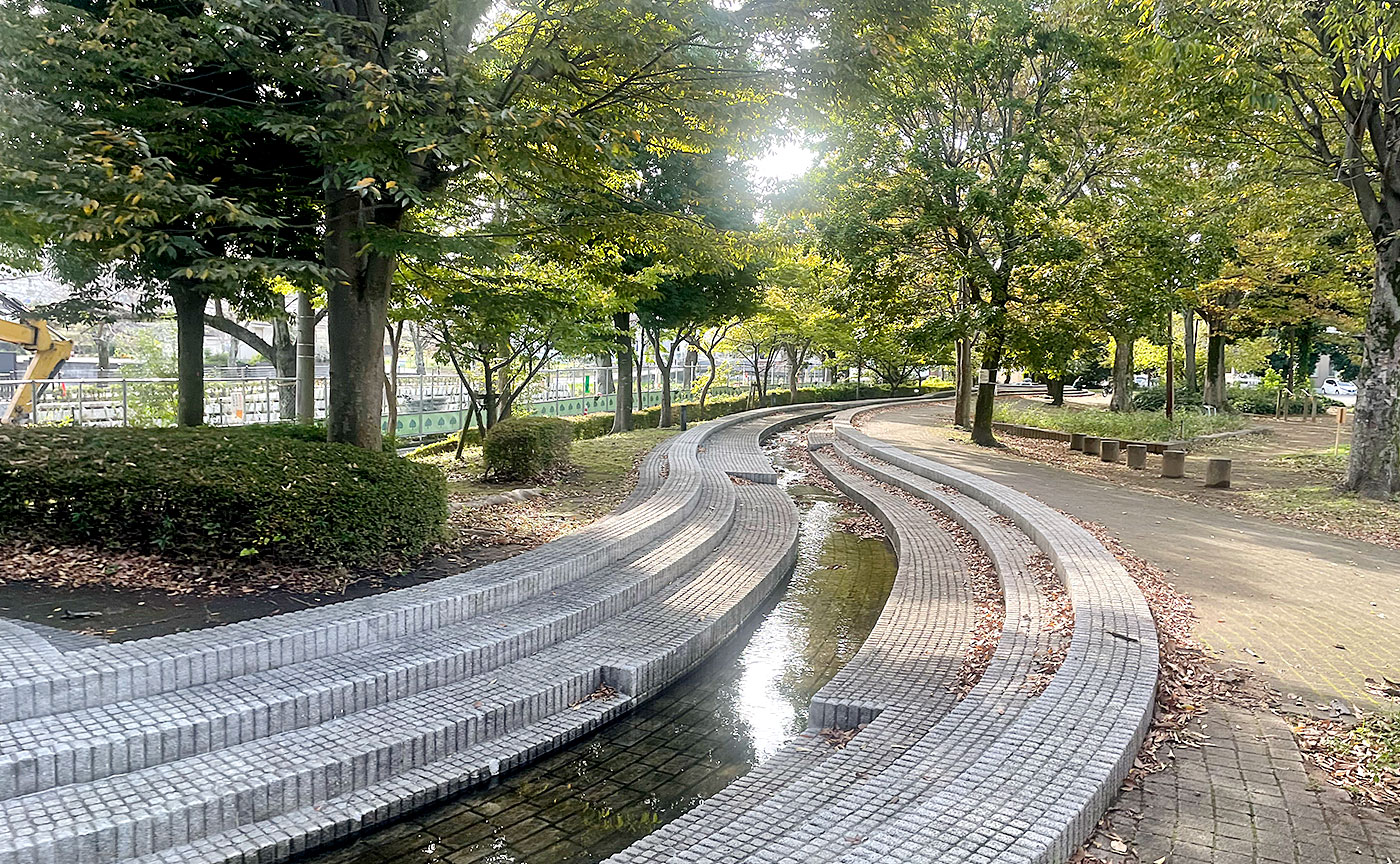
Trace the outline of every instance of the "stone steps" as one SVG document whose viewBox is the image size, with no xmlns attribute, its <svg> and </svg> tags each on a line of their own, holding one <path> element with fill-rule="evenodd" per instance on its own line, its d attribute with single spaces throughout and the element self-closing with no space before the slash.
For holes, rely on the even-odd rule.
<svg viewBox="0 0 1400 864">
<path fill-rule="evenodd" d="M 262 822 L 244 826 L 131 859 L 134 864 L 241 864 L 253 861 L 280 861 L 380 826 L 425 805 L 472 788 L 590 732 L 625 712 L 633 701 L 622 694 L 583 703 L 566 714 L 556 714 L 497 739 L 375 785 L 330 800 L 313 807 L 302 808 Z"/>
<path fill-rule="evenodd" d="M 203 632 L 214 648 L 195 653 L 198 633 L 115 645 L 135 658 L 141 645 L 155 643 L 142 688 L 133 673 L 113 699 L 55 714 L 53 708 L 76 701 L 48 693 L 47 712 L 4 724 L 0 736 L 0 786 L 9 797 L 0 801 L 0 863 L 277 860 L 427 804 L 538 756 L 657 692 L 693 667 L 740 626 L 788 574 L 796 555 L 797 515 L 790 499 L 775 485 L 735 485 L 729 478 L 730 458 L 769 427 L 830 409 L 816 405 L 801 412 L 767 411 L 675 437 L 661 469 L 648 472 L 657 489 L 630 512 L 674 505 L 683 486 L 689 512 L 670 532 L 622 544 L 633 550 L 543 592 L 536 578 L 504 615 L 485 615 L 483 605 L 425 612 L 424 590 L 405 600 L 392 594 L 334 605 L 354 623 L 345 631 L 324 615 L 296 621 L 294 644 L 285 654 L 247 654 L 202 676 L 193 665 L 277 629 L 261 626 Z M 504 583 L 501 570 L 484 578 L 441 580 L 446 592 Z M 353 637 L 324 643 L 303 639 L 322 624 Z M 390 615 L 385 631 L 354 629 Z M 720 443 L 712 453 L 701 450 L 709 437 Z"/>
<path fill-rule="evenodd" d="M 226 625 L 211 631 L 200 630 L 61 653 L 31 631 L 15 626 L 0 629 L 6 656 L 0 686 L 0 723 L 70 711 L 242 676 L 429 631 L 491 612 L 549 592 L 658 543 L 688 522 L 700 500 L 696 448 L 718 428 L 699 427 L 677 437 L 681 470 L 672 472 L 653 495 L 626 513 L 607 517 L 580 531 L 510 559 L 423 585 L 322 607 Z"/>
<path fill-rule="evenodd" d="M 578 581 L 568 593 L 534 599 L 514 608 L 507 622 L 477 618 L 410 637 L 232 679 L 110 705 L 0 725 L 0 799 L 159 764 L 321 722 L 478 675 L 572 637 L 633 606 L 676 577 L 691 570 L 726 538 L 734 515 L 733 485 L 713 477 L 707 479 L 697 518 L 659 546 L 637 554 L 623 564 Z"/>
<path fill-rule="evenodd" d="M 876 862 L 1063 861 L 1094 825 L 1135 755 L 1150 716 L 1157 662 L 1155 632 L 1143 598 L 1116 560 L 1087 532 L 1033 499 L 979 477 L 914 457 L 862 435 L 851 422 L 859 408 L 836 416 L 832 438 L 814 440 L 814 458 L 846 492 L 880 517 L 900 551 L 900 572 L 886 611 L 857 656 L 813 700 L 813 725 L 865 725 L 844 749 L 810 762 L 797 759 L 770 773 L 761 765 L 725 791 L 611 859 L 615 862 Z M 974 535 L 997 569 L 1006 606 L 1002 633 L 992 660 L 964 700 L 943 708 L 927 685 L 952 650 L 932 650 L 922 665 L 923 648 L 945 645 L 939 622 L 960 620 L 949 607 L 969 603 L 929 559 L 951 554 L 927 538 L 929 515 L 876 480 L 935 505 Z M 1028 563 L 1038 549 L 1050 558 L 1076 609 L 1073 631 L 1063 664 L 1038 696 L 1032 676 L 1052 644 L 1045 627 L 1051 607 Z M 910 589 L 914 574 L 927 581 L 928 595 Z M 910 640 L 921 630 L 930 639 L 925 647 Z"/>
<path fill-rule="evenodd" d="M 640 862 L 678 861 L 695 862 L 744 861 L 768 852 L 773 840 L 839 799 L 849 789 L 882 772 L 956 701 L 952 689 L 971 633 L 967 564 L 949 536 L 912 503 L 863 483 L 859 491 L 848 484 L 855 482 L 834 468 L 830 471 L 849 494 L 878 496 L 887 525 L 897 545 L 899 574 L 881 617 L 856 656 L 814 697 L 810 725 L 815 733 L 781 751 L 790 758 L 776 759 L 757 767 L 719 795 L 612 859 L 617 861 Z M 868 724 L 844 749 L 833 752 L 814 730 L 831 726 L 849 729 Z M 807 747 L 828 751 L 820 760 L 802 758 Z"/>
</svg>

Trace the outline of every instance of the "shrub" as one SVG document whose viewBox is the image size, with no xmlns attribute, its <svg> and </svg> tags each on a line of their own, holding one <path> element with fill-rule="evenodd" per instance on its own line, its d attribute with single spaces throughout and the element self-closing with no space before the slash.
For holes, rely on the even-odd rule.
<svg viewBox="0 0 1400 864">
<path fill-rule="evenodd" d="M 1276 415 L 1279 387 L 1258 386 L 1251 388 L 1233 387 L 1228 389 L 1227 396 L 1231 408 L 1241 413 L 1257 415 Z M 1291 400 L 1287 411 L 1291 415 L 1299 415 L 1305 413 L 1305 404 L 1300 400 Z M 1331 402 L 1318 396 L 1319 411 Z"/>
<path fill-rule="evenodd" d="M 569 446 L 574 437 L 573 425 L 564 419 L 536 416 L 520 416 L 500 421 L 489 430 L 483 443 L 483 461 L 487 475 L 499 479 L 526 479 L 547 470 L 568 464 Z"/>
<path fill-rule="evenodd" d="M 1161 411 L 1165 409 L 1166 401 L 1166 390 L 1164 386 L 1154 386 L 1135 391 L 1132 395 L 1132 403 L 1137 410 L 1154 411 Z M 1179 408 L 1200 408 L 1203 404 L 1201 392 L 1182 389 L 1177 389 L 1175 396 L 1175 405 Z"/>
<path fill-rule="evenodd" d="M 281 561 L 348 564 L 371 563 L 392 555 L 418 553 L 442 537 L 447 514 L 445 479 L 439 470 L 392 456 L 309 438 L 312 433 L 289 424 L 231 429 L 43 428 L 31 427 L 0 429 L 0 445 L 8 455 L 0 474 L 0 528 L 57 542 L 92 544 L 193 558 L 262 556 Z"/>
</svg>

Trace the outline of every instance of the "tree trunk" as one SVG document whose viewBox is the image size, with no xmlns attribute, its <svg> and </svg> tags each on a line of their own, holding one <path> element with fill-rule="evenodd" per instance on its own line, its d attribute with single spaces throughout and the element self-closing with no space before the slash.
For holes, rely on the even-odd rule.
<svg viewBox="0 0 1400 864">
<path fill-rule="evenodd" d="M 972 342 L 969 336 L 956 339 L 956 354 L 954 416 L 954 425 L 963 428 L 970 428 L 973 378 L 972 363 Z"/>
<path fill-rule="evenodd" d="M 292 337 L 290 322 L 284 317 L 274 317 L 272 321 L 272 354 L 269 358 L 279 379 L 278 388 L 279 418 L 287 422 L 296 418 L 296 385 L 290 380 L 296 376 L 297 347 Z"/>
<path fill-rule="evenodd" d="M 800 358 L 794 345 L 786 349 L 787 357 L 789 365 L 788 376 L 788 385 L 790 396 L 789 404 L 796 404 L 798 400 L 799 374 L 799 366 Z"/>
<path fill-rule="evenodd" d="M 298 293 L 297 304 L 297 338 L 295 350 L 295 367 L 296 419 L 302 423 L 314 422 L 315 406 L 315 336 L 316 321 L 310 291 L 304 290 Z"/>
<path fill-rule="evenodd" d="M 972 427 L 972 441 L 978 445 L 991 447 L 1000 446 L 995 437 L 992 426 L 999 365 L 1003 358 L 1004 344 L 1004 316 L 999 314 L 988 328 L 983 350 L 982 369 L 985 373 L 985 381 L 979 380 L 975 412 Z"/>
<path fill-rule="evenodd" d="M 1197 324 L 1194 310 L 1189 308 L 1183 313 L 1184 325 L 1184 383 L 1187 390 L 1195 393 L 1199 388 L 1197 377 Z"/>
<path fill-rule="evenodd" d="M 1204 403 L 1223 411 L 1227 406 L 1227 399 L 1225 379 L 1225 359 L 1226 335 L 1212 327 L 1208 335 L 1207 346 L 1207 358 L 1203 396 Z"/>
<path fill-rule="evenodd" d="M 709 369 L 707 378 L 701 389 L 698 399 L 699 416 L 697 419 L 701 421 L 705 420 L 705 407 L 708 394 L 717 376 L 717 371 L 714 354 L 713 350 L 708 350 L 704 352 L 709 364 Z"/>
<path fill-rule="evenodd" d="M 396 437 L 398 413 L 399 359 L 403 327 L 403 322 L 399 321 L 396 325 L 386 326 L 390 349 L 388 371 L 384 378 L 384 392 L 387 409 L 387 423 L 388 433 L 391 438 Z"/>
<path fill-rule="evenodd" d="M 598 368 L 597 380 L 595 390 L 596 395 L 603 396 L 612 394 L 614 390 L 612 367 L 613 357 L 607 354 L 599 354 L 594 357 L 595 364 Z"/>
<path fill-rule="evenodd" d="M 1048 393 L 1051 398 L 1051 406 L 1064 406 L 1064 396 L 1065 382 L 1062 374 L 1057 376 L 1048 378 L 1046 384 Z"/>
<path fill-rule="evenodd" d="M 1303 324 L 1299 334 L 1298 347 L 1298 371 L 1301 377 L 1301 383 L 1312 389 L 1312 379 L 1315 369 L 1316 361 L 1313 355 L 1313 344 L 1315 325 L 1311 322 Z"/>
<path fill-rule="evenodd" d="M 684 356 L 684 378 L 686 389 L 693 389 L 696 380 L 698 363 L 699 352 L 694 345 L 689 345 Z"/>
<path fill-rule="evenodd" d="M 615 413 L 612 431 L 614 433 L 630 431 L 633 427 L 632 377 L 633 361 L 631 319 L 630 313 L 621 312 L 614 315 L 613 321 L 615 333 L 617 372 Z"/>
<path fill-rule="evenodd" d="M 326 264 L 334 274 L 327 292 L 330 375 L 327 414 L 328 440 L 376 451 L 382 449 L 381 421 L 383 404 L 384 342 L 387 308 L 396 258 L 371 250 L 360 252 L 365 240 L 359 234 L 362 220 L 397 229 L 403 212 L 380 204 L 371 208 L 356 193 L 334 188 L 327 192 L 325 254 Z"/>
<path fill-rule="evenodd" d="M 514 402 L 512 382 L 508 364 L 503 364 L 497 369 L 496 378 L 497 401 L 496 422 L 507 419 L 513 415 L 513 406 Z"/>
<path fill-rule="evenodd" d="M 661 378 L 661 405 L 658 426 L 664 428 L 672 425 L 672 402 L 671 381 L 668 369 L 661 369 L 658 362 Z"/>
<path fill-rule="evenodd" d="M 1363 339 L 1362 363 L 1357 382 L 1357 398 L 1353 415 L 1353 433 L 1348 467 L 1344 488 L 1369 498 L 1385 498 L 1400 489 L 1400 453 L 1400 418 L 1396 415 L 1400 400 L 1400 241 L 1387 237 L 1378 248 L 1372 298 Z"/>
<path fill-rule="evenodd" d="M 110 371 L 111 359 L 112 339 L 110 333 L 111 325 L 104 323 L 98 323 L 94 338 L 98 359 L 98 369 L 102 374 Z"/>
<path fill-rule="evenodd" d="M 1124 412 L 1132 410 L 1131 388 L 1132 384 L 1134 339 L 1126 333 L 1114 334 L 1114 353 L 1112 374 L 1113 380 L 1113 393 L 1110 404 L 1110 410 Z"/>
<path fill-rule="evenodd" d="M 177 278 L 171 282 L 172 299 L 176 314 L 177 344 L 177 425 L 184 427 L 197 426 L 204 424 L 204 310 L 208 300 L 208 292 L 199 283 Z"/>
</svg>

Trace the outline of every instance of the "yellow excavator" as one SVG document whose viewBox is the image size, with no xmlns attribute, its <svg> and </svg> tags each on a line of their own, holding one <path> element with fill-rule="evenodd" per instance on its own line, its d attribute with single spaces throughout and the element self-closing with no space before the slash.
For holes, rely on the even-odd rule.
<svg viewBox="0 0 1400 864">
<path fill-rule="evenodd" d="M 8 297 L 0 294 L 0 308 L 19 321 L 0 318 L 0 341 L 16 345 L 32 353 L 22 384 L 16 387 L 1 422 L 10 424 L 21 422 L 30 416 L 38 392 L 33 382 L 53 377 L 72 353 L 73 343 L 52 332 L 45 321 L 33 317 L 27 308 Z"/>
</svg>

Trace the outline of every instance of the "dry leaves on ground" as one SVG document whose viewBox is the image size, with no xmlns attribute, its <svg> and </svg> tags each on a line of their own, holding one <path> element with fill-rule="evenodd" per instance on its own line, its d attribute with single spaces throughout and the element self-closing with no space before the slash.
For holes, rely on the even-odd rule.
<svg viewBox="0 0 1400 864">
<path fill-rule="evenodd" d="M 1195 616 L 1190 598 L 1177 591 L 1164 571 L 1129 551 L 1102 526 L 1069 517 L 1094 535 L 1116 557 L 1145 596 L 1158 632 L 1160 663 L 1154 715 L 1146 737 L 1122 788 L 1127 790 L 1139 787 L 1145 775 L 1169 768 L 1173 749 L 1201 747 L 1200 737 L 1187 726 L 1191 720 L 1205 711 L 1208 701 L 1217 700 L 1241 701 L 1244 697 L 1245 673 L 1214 663 L 1193 635 Z M 1135 852 L 1113 830 L 1113 818 L 1131 818 L 1141 814 L 1109 813 L 1071 860 L 1075 862 L 1140 862 Z"/>
<path fill-rule="evenodd" d="M 1292 718 L 1294 734 L 1305 759 L 1323 773 L 1329 783 L 1345 790 L 1354 798 L 1400 817 L 1400 715 L 1372 715 L 1362 716 L 1357 724 L 1344 719 Z"/>
</svg>

